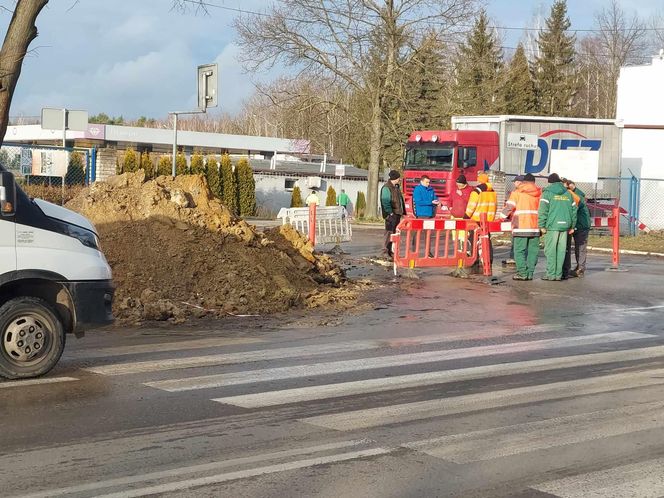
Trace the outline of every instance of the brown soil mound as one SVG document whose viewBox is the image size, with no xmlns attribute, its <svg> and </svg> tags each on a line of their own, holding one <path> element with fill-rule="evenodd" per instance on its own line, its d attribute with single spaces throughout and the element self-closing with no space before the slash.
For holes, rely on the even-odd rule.
<svg viewBox="0 0 664 498">
<path fill-rule="evenodd" d="M 96 183 L 68 203 L 67 207 L 83 214 L 95 224 L 99 232 L 103 250 L 113 270 L 114 281 L 117 287 L 114 309 L 117 318 L 125 321 L 156 320 L 182 320 L 190 316 L 237 314 L 262 314 L 282 311 L 294 306 L 311 306 L 355 299 L 354 292 L 339 287 L 346 277 L 328 256 L 315 255 L 309 241 L 289 226 L 283 226 L 260 233 L 252 226 L 233 216 L 210 192 L 203 176 L 160 177 L 145 183 L 143 172 L 115 176 L 105 183 Z"/>
</svg>

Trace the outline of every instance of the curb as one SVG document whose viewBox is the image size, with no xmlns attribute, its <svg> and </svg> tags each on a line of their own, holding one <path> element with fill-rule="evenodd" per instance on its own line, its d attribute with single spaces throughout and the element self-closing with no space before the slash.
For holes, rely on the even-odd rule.
<svg viewBox="0 0 664 498">
<path fill-rule="evenodd" d="M 649 252 L 645 251 L 625 250 L 620 250 L 618 253 L 628 255 L 648 256 L 655 257 L 664 257 L 664 253 Z M 588 246 L 588 250 L 599 252 L 612 253 L 613 251 L 612 249 L 599 247 Z"/>
</svg>

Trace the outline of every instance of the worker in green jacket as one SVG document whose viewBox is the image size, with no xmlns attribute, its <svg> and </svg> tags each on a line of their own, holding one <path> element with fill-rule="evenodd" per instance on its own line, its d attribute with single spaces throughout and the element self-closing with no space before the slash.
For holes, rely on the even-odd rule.
<svg viewBox="0 0 664 498">
<path fill-rule="evenodd" d="M 563 267 L 563 278 L 578 277 L 582 278 L 585 274 L 589 231 L 591 226 L 589 210 L 587 206 L 585 193 L 579 188 L 575 184 L 572 180 L 562 179 L 564 185 L 572 195 L 577 205 L 577 222 L 572 237 L 568 237 L 566 255 Z M 576 266 L 574 270 L 571 269 L 571 254 L 572 238 L 574 242 L 574 250 Z"/>
<path fill-rule="evenodd" d="M 548 178 L 549 186 L 543 191 L 538 210 L 538 226 L 544 237 L 544 249 L 546 260 L 546 273 L 542 280 L 558 281 L 562 280 L 563 267 L 567 244 L 567 237 L 574 233 L 577 220 L 577 207 L 571 193 L 565 188 L 558 174 L 552 173 Z"/>
</svg>

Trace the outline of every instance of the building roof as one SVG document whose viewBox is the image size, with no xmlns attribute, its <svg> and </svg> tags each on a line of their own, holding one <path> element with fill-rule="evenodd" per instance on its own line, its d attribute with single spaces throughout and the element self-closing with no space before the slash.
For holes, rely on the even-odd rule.
<svg viewBox="0 0 664 498">
<path fill-rule="evenodd" d="M 275 152 L 297 154 L 310 153 L 310 144 L 308 140 L 213 133 L 186 131 L 178 131 L 178 145 L 182 146 L 227 149 L 231 151 Z M 120 142 L 168 145 L 173 144 L 173 130 L 164 129 L 98 124 L 89 124 L 86 131 L 67 131 L 67 140 L 83 139 Z M 10 142 L 37 141 L 53 141 L 62 139 L 62 130 L 43 130 L 40 125 L 20 125 L 8 127 L 5 139 Z"/>
</svg>

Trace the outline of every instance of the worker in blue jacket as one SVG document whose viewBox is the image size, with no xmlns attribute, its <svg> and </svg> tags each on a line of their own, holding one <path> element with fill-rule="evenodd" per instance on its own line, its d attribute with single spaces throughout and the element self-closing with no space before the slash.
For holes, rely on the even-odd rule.
<svg viewBox="0 0 664 498">
<path fill-rule="evenodd" d="M 439 203 L 438 197 L 436 195 L 434 189 L 430 185 L 430 176 L 424 175 L 420 178 L 420 183 L 414 188 L 412 200 L 414 213 L 417 218 L 433 218 L 435 213 L 435 208 Z"/>
</svg>

